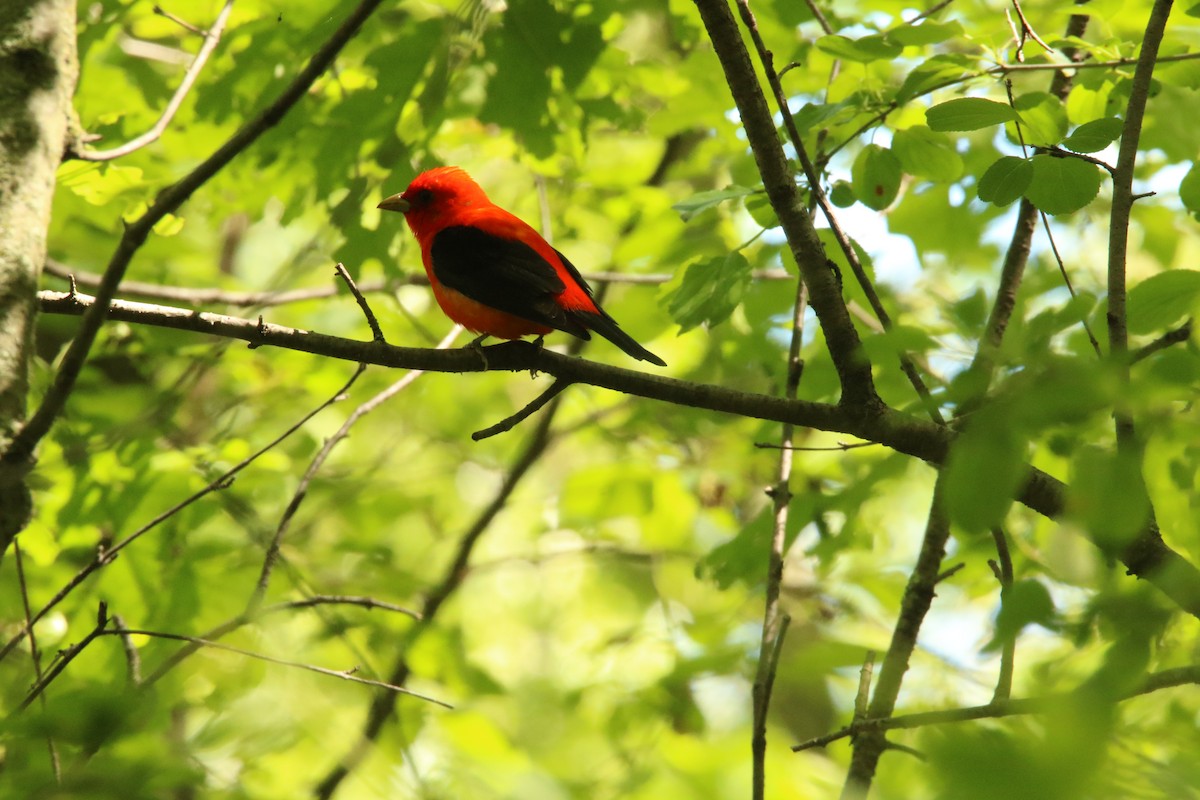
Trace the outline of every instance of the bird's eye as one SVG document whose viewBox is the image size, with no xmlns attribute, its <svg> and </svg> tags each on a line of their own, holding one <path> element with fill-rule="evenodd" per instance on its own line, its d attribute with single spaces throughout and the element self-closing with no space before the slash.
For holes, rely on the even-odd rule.
<svg viewBox="0 0 1200 800">
<path fill-rule="evenodd" d="M 412 199 L 413 206 L 418 207 L 422 207 L 427 206 L 433 202 L 434 198 L 434 194 L 432 190 L 428 189 L 420 189 Z"/>
</svg>

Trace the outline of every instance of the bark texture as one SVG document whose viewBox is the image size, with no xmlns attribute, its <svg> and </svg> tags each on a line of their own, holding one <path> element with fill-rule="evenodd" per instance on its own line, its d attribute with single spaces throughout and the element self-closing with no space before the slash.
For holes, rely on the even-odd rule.
<svg viewBox="0 0 1200 800">
<path fill-rule="evenodd" d="M 46 256 L 46 243 L 56 172 L 63 155 L 70 128 L 71 102 L 78 76 L 75 0 L 6 0 L 0 4 L 0 451 L 7 449 L 12 436 L 25 419 L 28 372 L 40 270 Z M 24 479 L 31 463 L 9 463 L 0 468 L 0 557 L 29 519 L 31 505 Z"/>
</svg>

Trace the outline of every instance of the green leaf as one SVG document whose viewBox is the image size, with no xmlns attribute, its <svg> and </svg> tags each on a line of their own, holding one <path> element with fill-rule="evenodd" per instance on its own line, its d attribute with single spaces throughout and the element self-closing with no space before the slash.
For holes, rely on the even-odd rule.
<svg viewBox="0 0 1200 800">
<path fill-rule="evenodd" d="M 964 167 L 962 157 L 956 152 L 954 142 L 947 136 L 922 125 L 897 131 L 893 136 L 892 149 L 905 172 L 937 182 L 953 182 L 962 176 Z"/>
<path fill-rule="evenodd" d="M 963 34 L 963 26 L 957 21 L 942 23 L 926 21 L 918 25 L 902 25 L 888 31 L 884 35 L 887 40 L 905 46 L 919 46 L 939 43 Z"/>
<path fill-rule="evenodd" d="M 881 35 L 873 35 L 854 40 L 837 34 L 820 37 L 816 43 L 816 48 L 825 53 L 839 59 L 863 63 L 867 63 L 879 60 L 891 60 L 902 53 L 902 46 L 891 42 Z"/>
<path fill-rule="evenodd" d="M 684 200 L 672 205 L 673 209 L 678 212 L 684 221 L 688 221 L 701 212 L 715 207 L 728 200 L 735 199 L 762 192 L 762 188 L 752 188 L 735 185 L 731 185 L 723 189 L 700 192 Z"/>
<path fill-rule="evenodd" d="M 969 97 L 952 100 L 933 106 L 926 111 L 926 118 L 930 128 L 936 131 L 967 131 L 976 130 L 1018 119 L 1018 113 L 1006 104 L 982 98 Z"/>
<path fill-rule="evenodd" d="M 1181 181 L 1179 189 L 1180 198 L 1184 206 L 1194 214 L 1200 215 L 1200 162 L 1194 162 L 1191 168 Z"/>
<path fill-rule="evenodd" d="M 859 200 L 868 207 L 875 210 L 884 210 L 896 199 L 902 175 L 900 162 L 890 150 L 879 145 L 872 144 L 864 147 L 857 157 L 852 168 L 852 180 L 855 193 Z"/>
<path fill-rule="evenodd" d="M 1171 327 L 1188 314 L 1193 313 L 1200 302 L 1200 271 L 1179 269 L 1163 272 L 1141 281 L 1130 290 L 1127 299 L 1127 323 L 1130 334 L 1149 334 Z"/>
<path fill-rule="evenodd" d="M 751 280 L 751 265 L 739 251 L 725 256 L 693 263 L 686 269 L 681 285 L 666 297 L 668 310 L 683 332 L 702 324 L 715 325 L 727 319 L 740 302 Z"/>
<path fill-rule="evenodd" d="M 983 533 L 1002 523 L 1026 471 L 1025 446 L 998 403 L 979 413 L 952 445 L 945 469 L 945 492 L 946 510 L 951 521 L 971 533 Z"/>
<path fill-rule="evenodd" d="M 971 70 L 971 62 L 961 56 L 938 55 L 925 61 L 910 71 L 896 94 L 896 102 L 902 104 L 933 89 L 964 77 Z"/>
<path fill-rule="evenodd" d="M 1085 123 L 1077 128 L 1063 141 L 1063 145 L 1070 150 L 1081 153 L 1095 153 L 1103 150 L 1119 138 L 1123 129 L 1123 121 L 1115 117 L 1108 117 Z"/>
<path fill-rule="evenodd" d="M 1052 629 L 1057 627 L 1056 612 L 1053 600 L 1048 590 L 1040 581 L 1034 579 L 1018 580 L 1001 592 L 1001 606 L 996 618 L 994 638 L 982 648 L 985 652 L 998 650 L 1002 645 L 1015 639 L 1027 625 L 1036 624 Z"/>
<path fill-rule="evenodd" d="M 1005 156 L 993 163 L 980 178 L 977 189 L 979 199 L 997 206 L 1006 206 L 1022 196 L 1030 184 L 1033 174 L 1032 164 L 1028 160 L 1011 156 Z"/>
<path fill-rule="evenodd" d="M 1006 124 L 1006 132 L 1012 142 L 1038 147 L 1050 147 L 1059 144 L 1065 136 L 1068 128 L 1067 114 L 1063 102 L 1056 97 L 1046 92 L 1034 92 L 1021 95 L 1014 100 L 1014 107 L 1019 115 L 1018 119 Z M 1017 132 L 1017 124 L 1020 124 L 1020 137 Z"/>
<path fill-rule="evenodd" d="M 1067 511 L 1088 533 L 1090 539 L 1108 553 L 1118 553 L 1135 537 L 1149 519 L 1150 508 L 1138 461 L 1127 454 L 1119 454 L 1097 446 L 1089 446 L 1080 449 L 1075 455 L 1067 502 Z"/>
<path fill-rule="evenodd" d="M 854 192 L 852 185 L 848 182 L 843 180 L 838 180 L 833 183 L 830 193 L 830 199 L 834 205 L 840 208 L 847 208 L 853 205 L 857 201 L 857 197 Z"/>
<path fill-rule="evenodd" d="M 1042 211 L 1052 215 L 1066 214 L 1081 209 L 1097 197 L 1102 178 L 1101 169 L 1081 159 L 1040 154 L 1032 158 L 1032 180 L 1024 195 Z"/>
</svg>

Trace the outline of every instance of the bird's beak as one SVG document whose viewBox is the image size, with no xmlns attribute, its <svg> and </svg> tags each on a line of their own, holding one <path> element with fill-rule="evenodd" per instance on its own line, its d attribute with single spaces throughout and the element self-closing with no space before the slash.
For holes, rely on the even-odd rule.
<svg viewBox="0 0 1200 800">
<path fill-rule="evenodd" d="M 409 202 L 400 194 L 395 194 L 384 199 L 376 208 L 403 213 L 407 213 L 410 208 Z"/>
</svg>

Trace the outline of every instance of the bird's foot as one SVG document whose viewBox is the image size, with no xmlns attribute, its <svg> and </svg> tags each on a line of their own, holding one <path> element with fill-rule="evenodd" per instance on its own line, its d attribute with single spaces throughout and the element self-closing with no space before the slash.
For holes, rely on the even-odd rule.
<svg viewBox="0 0 1200 800">
<path fill-rule="evenodd" d="M 544 346 L 544 334 L 539 336 L 529 344 L 535 347 L 540 352 Z M 530 369 L 531 379 L 536 378 L 539 374 L 537 369 L 534 367 Z"/>
<path fill-rule="evenodd" d="M 483 334 L 478 336 L 466 345 L 465 344 L 464 349 L 470 349 L 476 352 L 479 356 L 482 362 L 485 371 L 490 369 L 489 362 L 481 343 L 488 338 L 488 334 Z"/>
</svg>

